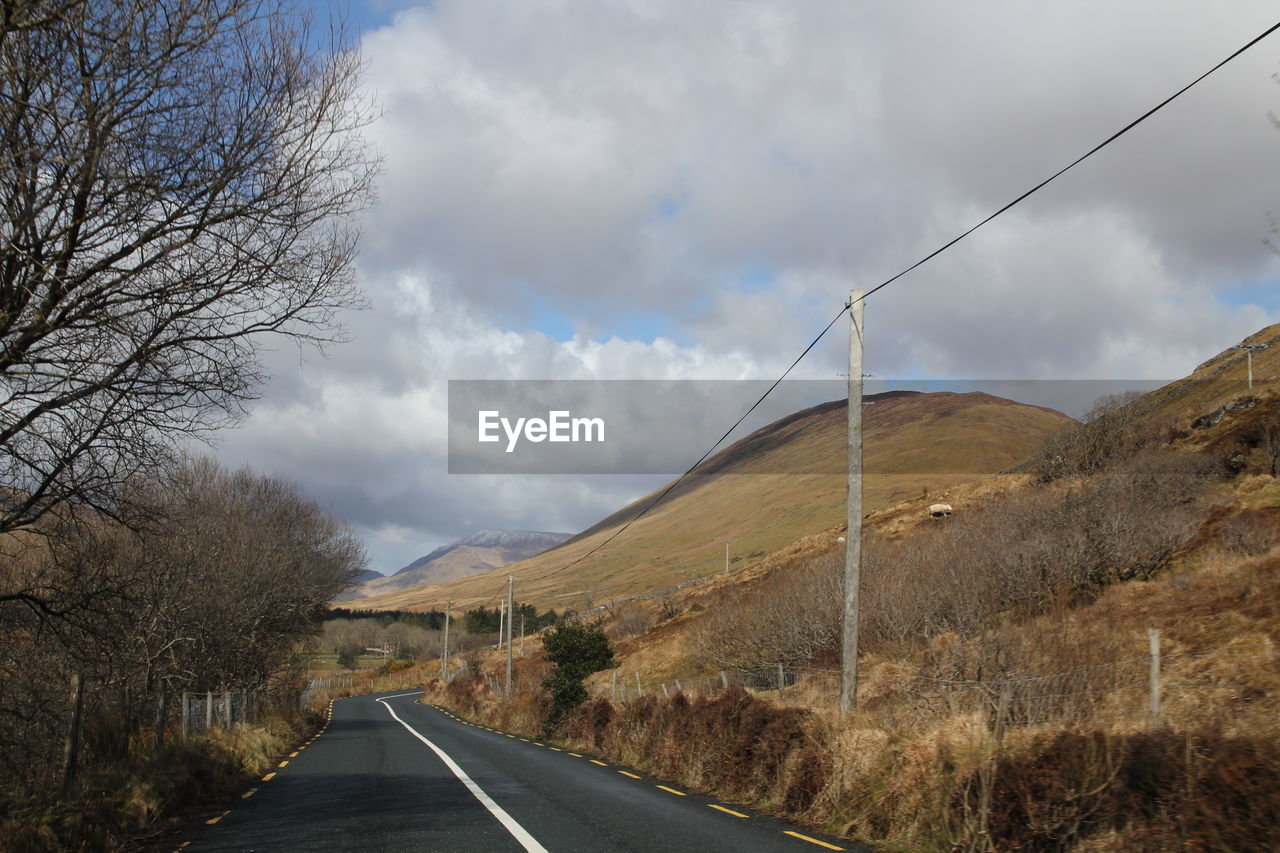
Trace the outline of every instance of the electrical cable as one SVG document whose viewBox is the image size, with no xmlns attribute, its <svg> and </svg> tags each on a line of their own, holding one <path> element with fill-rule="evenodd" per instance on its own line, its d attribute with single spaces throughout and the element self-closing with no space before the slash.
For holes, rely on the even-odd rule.
<svg viewBox="0 0 1280 853">
<path fill-rule="evenodd" d="M 702 456 L 666 487 L 657 497 L 626 523 L 603 541 L 584 554 L 560 568 L 539 577 L 540 580 L 555 576 L 577 564 L 608 544 L 656 506 L 715 451 L 734 430 L 764 401 L 849 309 L 847 304 L 808 345 L 787 368 L 753 404 L 704 452 Z"/>
<path fill-rule="evenodd" d="M 1076 159 L 912 264 L 865 292 L 857 301 L 864 301 L 869 297 L 931 260 L 1114 142 L 1145 121 L 1209 76 L 1278 30 L 1280 26 L 1277 22 L 1175 92 Z M 777 387 L 816 345 L 853 304 L 849 302 L 818 334 L 782 374 L 703 455 L 636 515 L 603 541 L 581 556 L 561 567 L 539 578 L 544 579 L 563 572 L 590 556 L 611 542 L 656 506 L 708 457 Z"/>
<path fill-rule="evenodd" d="M 1132 130 L 1209 76 L 1235 59 L 1280 28 L 1280 21 L 1266 30 L 1146 112 L 1070 163 L 950 240 L 904 269 L 864 293 L 860 301 L 864 301 L 868 297 L 924 264 L 1021 202 Z"/>
</svg>

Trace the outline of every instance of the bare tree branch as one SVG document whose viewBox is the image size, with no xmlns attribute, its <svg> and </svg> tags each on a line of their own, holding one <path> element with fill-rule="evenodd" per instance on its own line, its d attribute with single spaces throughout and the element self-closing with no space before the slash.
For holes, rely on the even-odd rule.
<svg viewBox="0 0 1280 853">
<path fill-rule="evenodd" d="M 185 437 L 203 437 L 238 418 L 261 378 L 259 354 L 265 335 L 282 335 L 317 344 L 340 338 L 339 313 L 361 304 L 351 265 L 356 242 L 354 215 L 368 203 L 375 166 L 358 134 L 370 111 L 357 97 L 358 59 L 351 51 L 320 54 L 305 20 L 281 3 L 267 0 L 157 0 L 146 3 L 5 3 L 0 14 L 0 436 L 0 531 L 15 530 L 68 503 L 113 511 L 121 484 L 165 464 Z"/>
</svg>

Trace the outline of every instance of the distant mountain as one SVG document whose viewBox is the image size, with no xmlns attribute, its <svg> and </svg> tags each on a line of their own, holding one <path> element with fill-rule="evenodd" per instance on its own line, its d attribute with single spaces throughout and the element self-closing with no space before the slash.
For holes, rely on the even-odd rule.
<svg viewBox="0 0 1280 853">
<path fill-rule="evenodd" d="M 482 530 L 450 544 L 439 547 L 387 577 L 379 575 L 355 587 L 343 601 L 397 592 L 412 587 L 455 580 L 501 567 L 534 556 L 557 546 L 569 538 L 570 534 L 563 533 L 531 531 Z"/>
<path fill-rule="evenodd" d="M 846 401 L 836 400 L 794 413 L 748 435 L 705 461 L 690 475 L 613 512 L 551 552 L 510 566 L 521 601 L 558 608 L 603 602 L 602 597 L 638 593 L 712 573 L 724 566 L 726 537 L 733 540 L 729 559 L 740 566 L 795 541 L 842 524 L 846 514 Z M 981 393 L 895 391 L 867 396 L 864 418 L 864 512 L 872 512 L 908 498 L 942 498 L 949 487 L 995 476 L 1029 457 L 1073 420 L 1063 413 Z M 369 606 L 425 610 L 434 601 L 454 598 L 455 606 L 467 607 L 484 602 L 504 578 L 496 575 L 462 578 L 428 588 L 381 592 Z M 625 525 L 628 533 L 601 547 Z M 666 494 L 662 503 L 650 508 L 658 494 Z"/>
</svg>

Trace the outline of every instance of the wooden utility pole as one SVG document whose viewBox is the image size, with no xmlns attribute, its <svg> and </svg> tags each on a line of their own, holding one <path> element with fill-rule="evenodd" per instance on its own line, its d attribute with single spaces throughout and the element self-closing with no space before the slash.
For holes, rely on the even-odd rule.
<svg viewBox="0 0 1280 853">
<path fill-rule="evenodd" d="M 722 538 L 720 539 L 725 545 L 725 563 L 724 574 L 728 575 L 730 567 L 730 543 L 738 541 L 736 538 Z"/>
<path fill-rule="evenodd" d="M 847 475 L 848 483 L 846 548 L 843 587 L 844 608 L 843 613 L 842 661 L 840 705 L 841 715 L 847 713 L 856 703 L 857 681 L 860 567 L 861 561 L 862 499 L 863 301 L 863 291 L 855 288 L 850 295 L 850 328 L 847 426 Z"/>
<path fill-rule="evenodd" d="M 448 599 L 446 606 L 444 621 L 444 628 L 443 649 L 441 669 L 441 678 L 448 682 L 449 634 L 450 611 L 452 606 L 452 599 Z"/>
<path fill-rule="evenodd" d="M 1249 390 L 1253 389 L 1252 351 L 1268 348 L 1269 344 L 1241 344 L 1235 346 L 1235 349 L 1243 350 L 1246 352 L 1247 364 L 1247 381 Z"/>
<path fill-rule="evenodd" d="M 505 694 L 509 699 L 511 695 L 512 665 L 512 634 L 514 591 L 514 576 L 509 574 L 508 583 L 507 620 L 506 628 L 507 632 L 507 648 Z"/>
<path fill-rule="evenodd" d="M 1158 629 L 1148 627 L 1149 653 L 1149 707 L 1150 717 L 1153 724 L 1158 723 L 1161 715 L 1161 684 L 1160 665 L 1161 661 L 1160 644 L 1160 635 Z"/>
</svg>

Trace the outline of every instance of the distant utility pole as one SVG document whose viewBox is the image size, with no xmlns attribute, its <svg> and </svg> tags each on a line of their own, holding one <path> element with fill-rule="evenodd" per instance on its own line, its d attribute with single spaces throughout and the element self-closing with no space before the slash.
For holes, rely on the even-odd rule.
<svg viewBox="0 0 1280 853">
<path fill-rule="evenodd" d="M 521 648 L 520 655 L 524 657 L 525 651 L 525 615 L 522 608 L 521 619 Z"/>
<path fill-rule="evenodd" d="M 498 604 L 499 604 L 500 625 L 498 638 L 497 649 L 501 650 L 503 642 L 505 628 L 504 625 L 504 602 L 499 598 Z"/>
<path fill-rule="evenodd" d="M 511 695 L 512 665 L 512 625 L 514 612 L 513 608 L 514 598 L 514 576 L 510 574 L 508 579 L 507 624 L 507 649 L 505 694 L 509 699 Z"/>
<path fill-rule="evenodd" d="M 724 574 L 728 575 L 730 566 L 730 551 L 729 547 L 731 542 L 736 542 L 737 538 L 719 538 L 725 545 L 725 563 Z"/>
<path fill-rule="evenodd" d="M 452 599 L 449 599 L 446 605 L 444 623 L 444 634 L 443 651 L 441 669 L 441 676 L 444 680 L 448 681 L 449 635 L 450 612 L 452 605 Z"/>
<path fill-rule="evenodd" d="M 859 595 L 861 552 L 862 512 L 863 320 L 863 291 L 855 288 L 850 295 L 850 333 L 847 420 L 847 476 L 848 482 L 846 547 L 843 587 L 844 601 L 840 709 L 842 716 L 856 705 L 858 649 Z"/>
<path fill-rule="evenodd" d="M 1248 389 L 1252 390 L 1253 386 L 1252 363 L 1252 355 L 1253 351 L 1267 348 L 1269 344 L 1239 344 L 1233 348 L 1246 351 L 1247 361 Z"/>
</svg>

